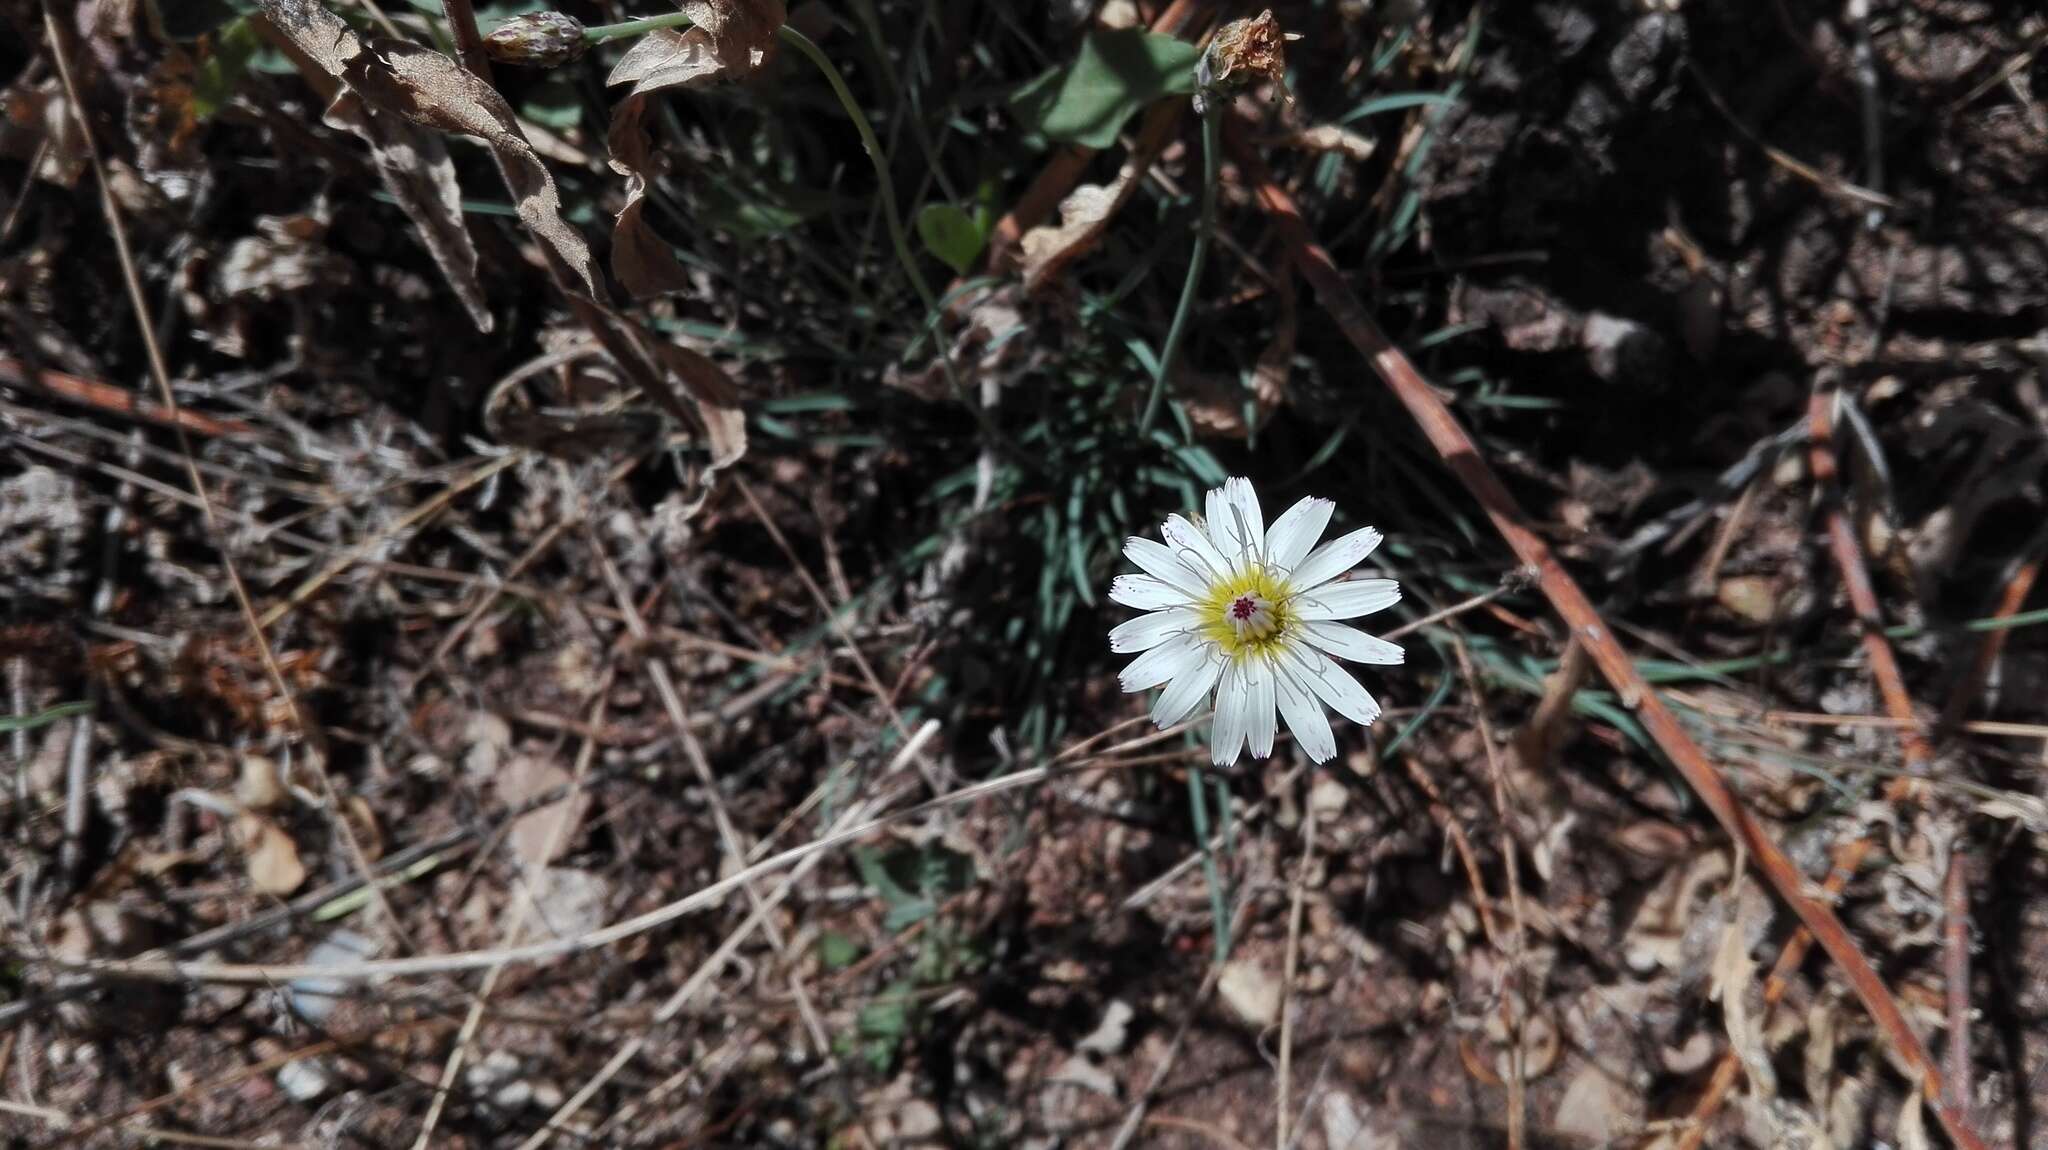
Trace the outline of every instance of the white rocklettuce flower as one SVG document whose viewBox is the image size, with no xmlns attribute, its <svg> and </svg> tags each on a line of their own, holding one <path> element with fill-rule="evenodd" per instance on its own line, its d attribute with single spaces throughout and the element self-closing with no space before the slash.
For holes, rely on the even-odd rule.
<svg viewBox="0 0 2048 1150">
<path fill-rule="evenodd" d="M 1145 573 L 1118 576 L 1110 586 L 1112 601 L 1147 612 L 1114 628 L 1109 635 L 1112 651 L 1141 654 L 1119 674 L 1125 693 L 1166 685 L 1150 716 L 1161 728 L 1177 723 L 1213 692 L 1212 762 L 1228 766 L 1247 748 L 1255 759 L 1270 756 L 1280 715 L 1304 752 L 1318 764 L 1334 757 L 1337 746 L 1323 706 L 1365 726 L 1374 723 L 1382 710 L 1367 691 L 1335 660 L 1394 666 L 1405 661 L 1402 647 L 1339 622 L 1385 609 L 1401 598 L 1397 581 L 1343 578 L 1381 543 L 1381 533 L 1367 526 L 1317 547 L 1335 508 L 1330 500 L 1304 497 L 1267 529 L 1253 485 L 1239 477 L 1207 493 L 1204 523 L 1172 514 L 1160 529 L 1164 543 L 1132 536 L 1123 553 Z"/>
</svg>

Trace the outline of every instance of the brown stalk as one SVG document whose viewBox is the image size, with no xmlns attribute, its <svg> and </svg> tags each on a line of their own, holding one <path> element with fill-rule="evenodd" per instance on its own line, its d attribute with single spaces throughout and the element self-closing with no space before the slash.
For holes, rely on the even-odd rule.
<svg viewBox="0 0 2048 1150">
<path fill-rule="evenodd" d="M 1966 1150 L 1984 1150 L 1985 1143 L 1942 1092 L 1940 1075 L 1926 1047 L 1910 1027 L 1892 995 L 1831 908 L 1807 893 L 1808 879 L 1743 804 L 1705 754 L 1647 682 L 1589 599 L 1543 541 L 1467 432 L 1405 355 L 1387 339 L 1314 236 L 1290 196 L 1272 178 L 1261 157 L 1232 134 L 1231 145 L 1250 183 L 1301 273 L 1314 287 L 1326 311 L 1404 405 L 1441 458 L 1479 504 L 1521 562 L 1534 569 L 1539 588 L 1613 688 L 1725 830 L 1833 960 L 1915 1079 L 1953 1142 Z"/>
<path fill-rule="evenodd" d="M 1970 669 L 1955 685 L 1940 720 L 1940 730 L 1951 731 L 1961 728 L 1966 714 L 1988 681 L 1999 659 L 2010 630 L 1998 629 L 1985 633 Z M 2034 588 L 2041 571 L 2044 553 L 2048 551 L 2048 528 L 2044 528 L 2029 545 L 2004 585 L 1991 617 L 2003 620 L 2019 612 Z"/>
<path fill-rule="evenodd" d="M 1952 848 L 1944 885 L 1944 979 L 1948 1030 L 1945 1069 L 1950 1096 L 1947 1103 L 1967 1118 L 1972 1117 L 1970 1030 L 1970 945 L 1968 860 L 1958 844 Z"/>
<path fill-rule="evenodd" d="M 222 420 L 179 408 L 169 408 L 149 401 L 128 390 L 106 383 L 47 369 L 39 369 L 15 359 L 0 356 L 0 384 L 35 389 L 62 400 L 122 416 L 209 437 L 252 437 L 260 434 L 257 428 L 238 420 Z"/>
<path fill-rule="evenodd" d="M 1868 568 L 1841 495 L 1838 464 L 1833 444 L 1833 414 L 1835 391 L 1825 377 L 1817 381 L 1809 406 L 1809 464 L 1822 505 L 1830 549 L 1862 633 L 1861 641 L 1888 714 L 1909 724 L 1900 734 L 1908 766 L 1921 767 L 1932 759 L 1932 748 L 1918 726 L 1912 701 L 1891 644 L 1885 636 L 1883 618 Z"/>
</svg>

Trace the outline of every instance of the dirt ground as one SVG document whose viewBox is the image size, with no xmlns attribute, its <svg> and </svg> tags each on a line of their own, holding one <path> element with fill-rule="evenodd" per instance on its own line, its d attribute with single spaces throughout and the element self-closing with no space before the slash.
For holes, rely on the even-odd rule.
<svg viewBox="0 0 2048 1150">
<path fill-rule="evenodd" d="M 0 714 L 0 1135 L 9 1145 L 861 1147 L 1926 1147 L 1961 1144 L 1938 1118 L 1961 1114 L 1987 1146 L 2048 1150 L 2048 648 L 2038 631 L 2048 428 L 2048 13 L 1994 0 L 1282 3 L 1291 101 L 1254 86 L 1224 113 L 1233 145 L 1257 148 L 1378 321 L 1423 371 L 1724 779 L 1837 915 L 1945 1079 L 1939 1116 L 1896 1043 L 1598 673 L 1494 528 L 1291 266 L 1243 162 L 1220 164 L 1215 244 L 1172 393 L 1194 441 L 1136 427 L 1200 214 L 1201 132 L 1150 103 L 1092 159 L 1025 130 L 1009 92 L 1078 53 L 1091 28 L 1180 14 L 1193 41 L 1235 5 L 846 3 L 792 12 L 876 117 L 897 199 L 888 209 L 828 87 L 786 48 L 750 79 L 649 104 L 646 212 L 677 277 L 662 293 L 616 290 L 618 312 L 702 385 L 672 411 L 644 399 L 553 240 L 525 225 L 491 155 L 467 137 L 385 136 L 448 154 L 479 274 L 466 301 L 355 133 L 327 109 L 339 80 L 253 31 L 218 109 L 201 110 L 255 4 L 49 3 L 0 0 Z M 1129 614 L 1103 599 L 1122 535 L 1155 533 L 1208 462 L 1261 483 L 1269 507 L 1318 493 L 1387 533 L 1409 661 L 1367 680 L 1387 714 L 1319 768 L 1293 748 L 1194 778 L 1222 829 L 1209 885 L 1188 795 L 1197 739 L 1152 742 L 1102 636 Z M 496 83 L 617 289 L 633 175 L 604 48 L 555 74 L 499 66 Z M 878 215 L 950 200 L 1045 232 L 972 263 L 929 324 Z M 1136 188 L 1080 246 L 1027 191 L 1071 159 L 1068 184 Z M 427 42 L 442 6 L 331 7 Z M 593 26 L 642 14 L 595 2 L 568 9 Z"/>
</svg>

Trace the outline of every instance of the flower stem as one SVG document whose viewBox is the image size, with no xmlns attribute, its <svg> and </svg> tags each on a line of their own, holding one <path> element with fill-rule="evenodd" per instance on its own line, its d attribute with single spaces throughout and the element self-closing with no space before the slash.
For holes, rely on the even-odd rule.
<svg viewBox="0 0 2048 1150">
<path fill-rule="evenodd" d="M 1220 966 L 1226 961 L 1230 946 L 1230 928 L 1224 888 L 1211 847 L 1205 775 L 1199 766 L 1190 765 L 1187 774 L 1191 814 L 1199 846 L 1205 881 L 1208 888 L 1213 923 L 1212 932 L 1215 948 L 1215 961 Z"/>
<path fill-rule="evenodd" d="M 678 12 L 602 26 L 588 27 L 584 30 L 584 38 L 592 44 L 639 35 L 654 31 L 691 25 L 693 21 L 685 14 Z"/>
<path fill-rule="evenodd" d="M 875 171 L 883 215 L 895 253 L 928 313 L 937 310 L 937 300 L 918 267 L 909 246 L 904 226 L 898 214 L 893 184 L 881 145 L 868 119 L 846 84 L 840 72 L 827 56 L 805 34 L 786 24 L 777 29 L 780 38 L 810 60 L 822 73 L 857 131 Z M 941 360 L 945 361 L 944 350 L 940 348 Z"/>
<path fill-rule="evenodd" d="M 1216 185 L 1218 181 L 1219 109 L 1213 103 L 1201 113 L 1203 160 L 1203 174 L 1200 222 L 1191 253 L 1188 271 L 1166 340 L 1157 359 L 1154 378 L 1138 427 L 1141 436 L 1149 430 L 1162 399 L 1166 382 L 1183 339 L 1205 264 L 1214 223 Z"/>
</svg>

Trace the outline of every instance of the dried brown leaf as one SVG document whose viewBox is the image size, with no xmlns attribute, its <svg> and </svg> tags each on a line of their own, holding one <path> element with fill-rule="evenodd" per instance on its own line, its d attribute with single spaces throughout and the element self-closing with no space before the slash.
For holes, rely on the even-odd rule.
<svg viewBox="0 0 2048 1150">
<path fill-rule="evenodd" d="M 462 218 L 461 193 L 452 160 L 442 138 L 396 117 L 371 115 L 356 92 L 342 91 L 328 108 L 323 119 L 331 126 L 351 132 L 368 144 L 380 181 L 409 220 L 455 294 L 481 332 L 493 331 L 494 324 L 478 276 L 478 256 Z"/>
<path fill-rule="evenodd" d="M 508 103 L 491 85 L 444 54 L 407 42 L 379 38 L 366 43 L 315 0 L 259 0 L 267 16 L 294 46 L 358 94 L 374 114 L 393 113 L 421 125 L 479 137 L 492 151 L 523 223 L 545 248 L 551 273 L 571 308 L 637 388 L 684 424 L 705 424 L 715 456 L 705 478 L 744 449 L 731 412 L 709 405 L 700 413 L 690 400 L 700 395 L 698 364 L 678 371 L 676 358 L 662 351 L 663 341 L 609 307 L 596 265 L 581 234 L 562 217 L 559 191 L 548 169 L 523 134 Z M 764 59 L 782 15 L 780 3 L 699 0 L 684 7 L 704 25 L 719 51 L 756 65 Z M 684 393 L 669 385 L 671 377 L 683 385 Z"/>
<path fill-rule="evenodd" d="M 1033 228 L 1022 237 L 1022 272 L 1027 293 L 1036 291 L 1068 265 L 1095 247 L 1114 215 L 1129 198 L 1136 186 L 1135 171 L 1127 166 L 1110 185 L 1080 185 L 1059 204 L 1060 224 Z"/>
<path fill-rule="evenodd" d="M 955 301 L 951 310 L 965 313 L 965 321 L 959 327 L 946 354 L 949 364 L 936 359 L 918 370 L 906 370 L 893 362 L 884 372 L 884 383 L 935 403 L 953 398 L 955 379 L 964 391 L 980 391 L 985 397 L 1018 371 L 1032 354 L 1030 341 L 1020 338 L 1027 324 L 1020 307 L 1020 288 L 1013 282 L 996 286 L 980 286 L 962 293 Z"/>
<path fill-rule="evenodd" d="M 614 110 L 607 141 L 611 156 L 610 167 L 626 177 L 626 198 L 615 224 L 611 259 L 614 274 L 629 293 L 642 297 L 682 290 L 689 286 L 689 277 L 669 246 L 643 218 L 647 188 L 666 166 L 654 151 L 651 136 L 644 126 L 649 97 L 635 92 Z"/>
<path fill-rule="evenodd" d="M 648 187 L 666 168 L 643 124 L 648 96 L 667 89 L 704 87 L 721 80 L 742 78 L 760 68 L 772 53 L 785 14 L 780 2 L 746 3 L 700 1 L 681 5 L 696 25 L 686 29 L 661 29 L 638 38 L 613 68 L 606 85 L 632 84 L 628 97 L 615 109 L 608 137 L 612 168 L 627 177 L 626 198 L 614 228 L 612 264 L 619 281 L 636 297 L 683 290 L 690 282 L 672 250 L 644 220 L 644 200 Z"/>
<path fill-rule="evenodd" d="M 1711 968 L 1710 999 L 1720 1001 L 1729 1043 L 1749 1076 L 1752 1089 L 1760 1098 L 1770 1098 L 1777 1093 L 1777 1080 L 1766 1046 L 1761 1020 L 1753 1014 L 1746 996 L 1754 984 L 1757 964 L 1750 954 L 1754 938 L 1751 928 L 1753 899 L 1735 897 L 1735 912 L 1725 928 Z"/>
<path fill-rule="evenodd" d="M 243 851 L 246 871 L 253 885 L 262 892 L 281 896 L 291 893 L 304 883 L 307 873 L 292 838 L 267 817 L 246 812 L 236 818 L 234 825 L 236 837 Z"/>
<path fill-rule="evenodd" d="M 629 96 L 635 97 L 666 89 L 706 86 L 724 74 L 728 67 L 714 47 L 710 33 L 703 26 L 685 29 L 663 29 L 641 36 L 620 59 L 606 79 L 607 86 L 634 84 Z"/>
<path fill-rule="evenodd" d="M 234 797 L 243 807 L 253 810 L 262 810 L 276 805 L 283 801 L 287 794 L 280 776 L 278 765 L 274 760 L 260 755 L 250 755 L 242 758 Z"/>
<path fill-rule="evenodd" d="M 679 6 L 695 24 L 708 32 L 719 54 L 730 67 L 743 74 L 762 67 L 775 51 L 777 30 L 788 20 L 784 0 L 682 0 Z"/>
<path fill-rule="evenodd" d="M 364 42 L 341 19 L 313 0 L 259 0 L 266 15 L 298 50 L 359 95 L 374 116 L 389 112 L 424 126 L 481 138 L 496 156 L 522 222 L 548 249 L 559 265 L 578 279 L 585 294 L 596 300 L 599 289 L 594 263 L 582 236 L 562 218 L 560 197 L 552 176 L 520 131 L 511 107 L 495 89 L 442 53 L 412 43 L 386 38 Z"/>
<path fill-rule="evenodd" d="M 560 856 L 572 842 L 591 802 L 587 793 L 579 789 L 557 801 L 525 813 L 515 820 L 508 837 L 515 856 L 527 867 L 542 867 Z M 571 783 L 571 775 L 560 766 L 535 756 L 515 755 L 507 760 L 495 783 L 501 802 L 516 807 Z"/>
<path fill-rule="evenodd" d="M 724 370 L 706 356 L 679 344 L 655 339 L 653 351 L 671 374 L 682 383 L 695 402 L 706 430 L 713 471 L 729 466 L 740 458 L 746 448 L 745 420 L 736 385 Z"/>
<path fill-rule="evenodd" d="M 1305 128 L 1274 140 L 1277 145 L 1317 153 L 1339 153 L 1354 162 L 1362 162 L 1370 158 L 1377 146 L 1372 139 L 1340 125 L 1323 124 Z"/>
</svg>

